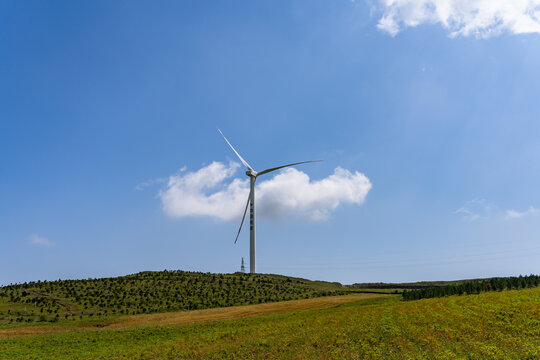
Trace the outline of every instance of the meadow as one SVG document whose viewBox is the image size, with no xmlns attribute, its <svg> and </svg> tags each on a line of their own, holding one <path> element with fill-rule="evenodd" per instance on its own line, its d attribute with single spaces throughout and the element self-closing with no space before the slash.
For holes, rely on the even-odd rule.
<svg viewBox="0 0 540 360">
<path fill-rule="evenodd" d="M 385 296 L 373 294 L 371 298 L 358 298 L 321 308 L 294 309 L 290 312 L 214 321 L 205 320 L 191 324 L 160 324 L 148 322 L 136 328 L 83 330 L 28 336 L 17 336 L 0 340 L 0 359 L 261 359 L 375 359 L 379 358 L 400 359 L 536 359 L 540 358 L 540 289 L 535 288 L 407 301 L 396 295 Z M 330 300 L 332 296 L 319 299 L 300 300 L 296 302 Z M 289 301 L 266 305 L 278 306 Z M 158 315 L 135 315 L 140 318 Z"/>
</svg>

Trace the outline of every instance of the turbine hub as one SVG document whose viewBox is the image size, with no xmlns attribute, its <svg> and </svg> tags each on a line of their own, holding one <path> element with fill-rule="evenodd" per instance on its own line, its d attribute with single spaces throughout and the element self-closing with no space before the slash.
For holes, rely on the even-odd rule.
<svg viewBox="0 0 540 360">
<path fill-rule="evenodd" d="M 256 177 L 257 175 L 257 173 L 255 171 L 249 170 L 245 172 L 246 175 L 250 177 Z"/>
</svg>

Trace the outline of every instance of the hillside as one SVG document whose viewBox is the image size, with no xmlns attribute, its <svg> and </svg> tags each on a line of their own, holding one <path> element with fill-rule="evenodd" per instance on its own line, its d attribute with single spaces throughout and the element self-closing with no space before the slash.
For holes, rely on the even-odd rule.
<svg viewBox="0 0 540 360">
<path fill-rule="evenodd" d="M 157 272 L 143 272 L 122 277 L 80 280 L 41 281 L 0 287 L 0 325 L 35 322 L 55 322 L 61 320 L 71 320 L 97 316 L 113 316 L 201 309 L 253 304 L 342 294 L 351 290 L 344 288 L 341 284 L 287 277 L 278 275 L 237 273 L 231 274 L 217 274 L 166 270 Z"/>
<path fill-rule="evenodd" d="M 95 329 L 88 331 L 78 329 L 64 333 L 24 336 L 0 340 L 0 359 L 163 359 L 352 359 L 426 359 L 536 359 L 540 358 L 540 289 L 527 289 L 401 302 L 398 296 L 377 297 L 325 308 L 303 311 L 293 308 L 292 312 L 222 321 L 210 321 L 168 326 L 148 326 L 127 330 Z M 137 317 L 153 317 L 157 315 L 140 315 Z M 326 300 L 331 298 L 313 299 Z"/>
<path fill-rule="evenodd" d="M 56 323 L 43 325 L 39 323 L 0 328 L 0 340 L 24 336 L 30 336 L 78 331 L 130 330 L 140 328 L 171 326 L 206 322 L 211 321 L 229 320 L 275 314 L 283 314 L 311 310 L 320 310 L 340 306 L 347 303 L 357 302 L 362 300 L 394 296 L 387 294 L 362 293 L 323 297 L 258 304 L 196 310 L 148 314 L 142 314 L 103 318 L 88 318 L 78 321 L 60 321 Z"/>
</svg>

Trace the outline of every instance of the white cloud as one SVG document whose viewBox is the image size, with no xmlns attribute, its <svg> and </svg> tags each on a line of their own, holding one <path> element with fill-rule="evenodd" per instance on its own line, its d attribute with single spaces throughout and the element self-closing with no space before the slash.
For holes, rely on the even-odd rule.
<svg viewBox="0 0 540 360">
<path fill-rule="evenodd" d="M 532 206 L 530 206 L 529 209 L 526 210 L 521 212 L 514 210 L 506 210 L 506 214 L 507 218 L 520 218 L 527 215 L 531 215 L 537 213 L 538 211 L 538 209 L 537 209 Z"/>
<path fill-rule="evenodd" d="M 135 190 L 139 191 L 143 190 L 148 187 L 158 184 L 164 183 L 168 181 L 168 178 L 157 178 L 153 179 L 150 179 L 142 182 L 136 185 Z M 184 172 L 187 168 L 188 167 L 184 166 L 183 167 L 179 169 L 177 173 L 179 173 Z"/>
<path fill-rule="evenodd" d="M 277 220 L 291 215 L 307 217 L 312 220 L 322 220 L 328 218 L 332 210 L 336 209 L 341 203 L 362 204 L 372 186 L 368 178 L 363 173 L 353 172 L 337 167 L 333 174 L 323 179 L 312 181 L 307 174 L 294 168 L 288 168 L 268 180 L 258 179 L 256 193 L 257 215 L 263 218 Z M 226 220 L 238 220 L 242 215 L 246 203 L 249 190 L 249 179 L 230 179 L 239 167 L 238 163 L 223 164 L 218 161 L 196 171 L 170 177 L 166 188 L 159 193 L 165 212 L 172 217 L 197 216 L 208 216 Z"/>
<path fill-rule="evenodd" d="M 540 0 L 380 0 L 383 12 L 382 16 L 377 26 L 380 29 L 394 36 L 406 27 L 415 27 L 422 24 L 439 24 L 449 31 L 451 37 L 458 36 L 468 36 L 472 35 L 480 38 L 484 38 L 506 32 L 514 34 L 540 33 Z"/>
<path fill-rule="evenodd" d="M 46 238 L 42 237 L 41 237 L 35 234 L 32 234 L 30 238 L 30 244 L 40 246 L 50 247 L 54 245 L 55 244 Z"/>
<path fill-rule="evenodd" d="M 490 203 L 485 199 L 478 198 L 469 201 L 462 207 L 454 212 L 456 214 L 461 215 L 463 219 L 470 221 L 481 219 L 495 219 L 504 220 L 520 218 L 526 216 L 535 214 L 540 212 L 539 210 L 532 206 L 530 206 L 526 211 L 518 211 L 510 209 L 505 211 L 498 207 Z"/>
<path fill-rule="evenodd" d="M 453 212 L 462 216 L 464 220 L 472 221 L 484 218 L 489 218 L 497 211 L 496 207 L 490 204 L 484 199 L 477 198 L 469 201 L 462 207 Z"/>
<path fill-rule="evenodd" d="M 148 187 L 153 186 L 153 185 L 166 182 L 169 179 L 165 178 L 158 178 L 156 179 L 150 179 L 142 182 L 136 185 L 135 190 L 139 191 L 143 190 Z"/>
</svg>

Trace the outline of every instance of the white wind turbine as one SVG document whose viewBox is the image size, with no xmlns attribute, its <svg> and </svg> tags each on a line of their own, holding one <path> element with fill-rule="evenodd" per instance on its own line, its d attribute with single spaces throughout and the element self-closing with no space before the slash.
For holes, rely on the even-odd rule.
<svg viewBox="0 0 540 360">
<path fill-rule="evenodd" d="M 323 160 L 304 161 L 280 166 L 264 170 L 260 172 L 256 172 L 239 154 L 234 148 L 218 127 L 218 131 L 219 131 L 227 143 L 247 169 L 246 174 L 250 179 L 250 190 L 240 226 L 234 243 L 236 243 L 239 235 L 241 231 L 248 207 L 250 205 L 250 273 L 255 273 L 256 253 L 255 218 L 255 182 L 258 176 L 283 168 L 306 163 L 319 162 Z"/>
</svg>

